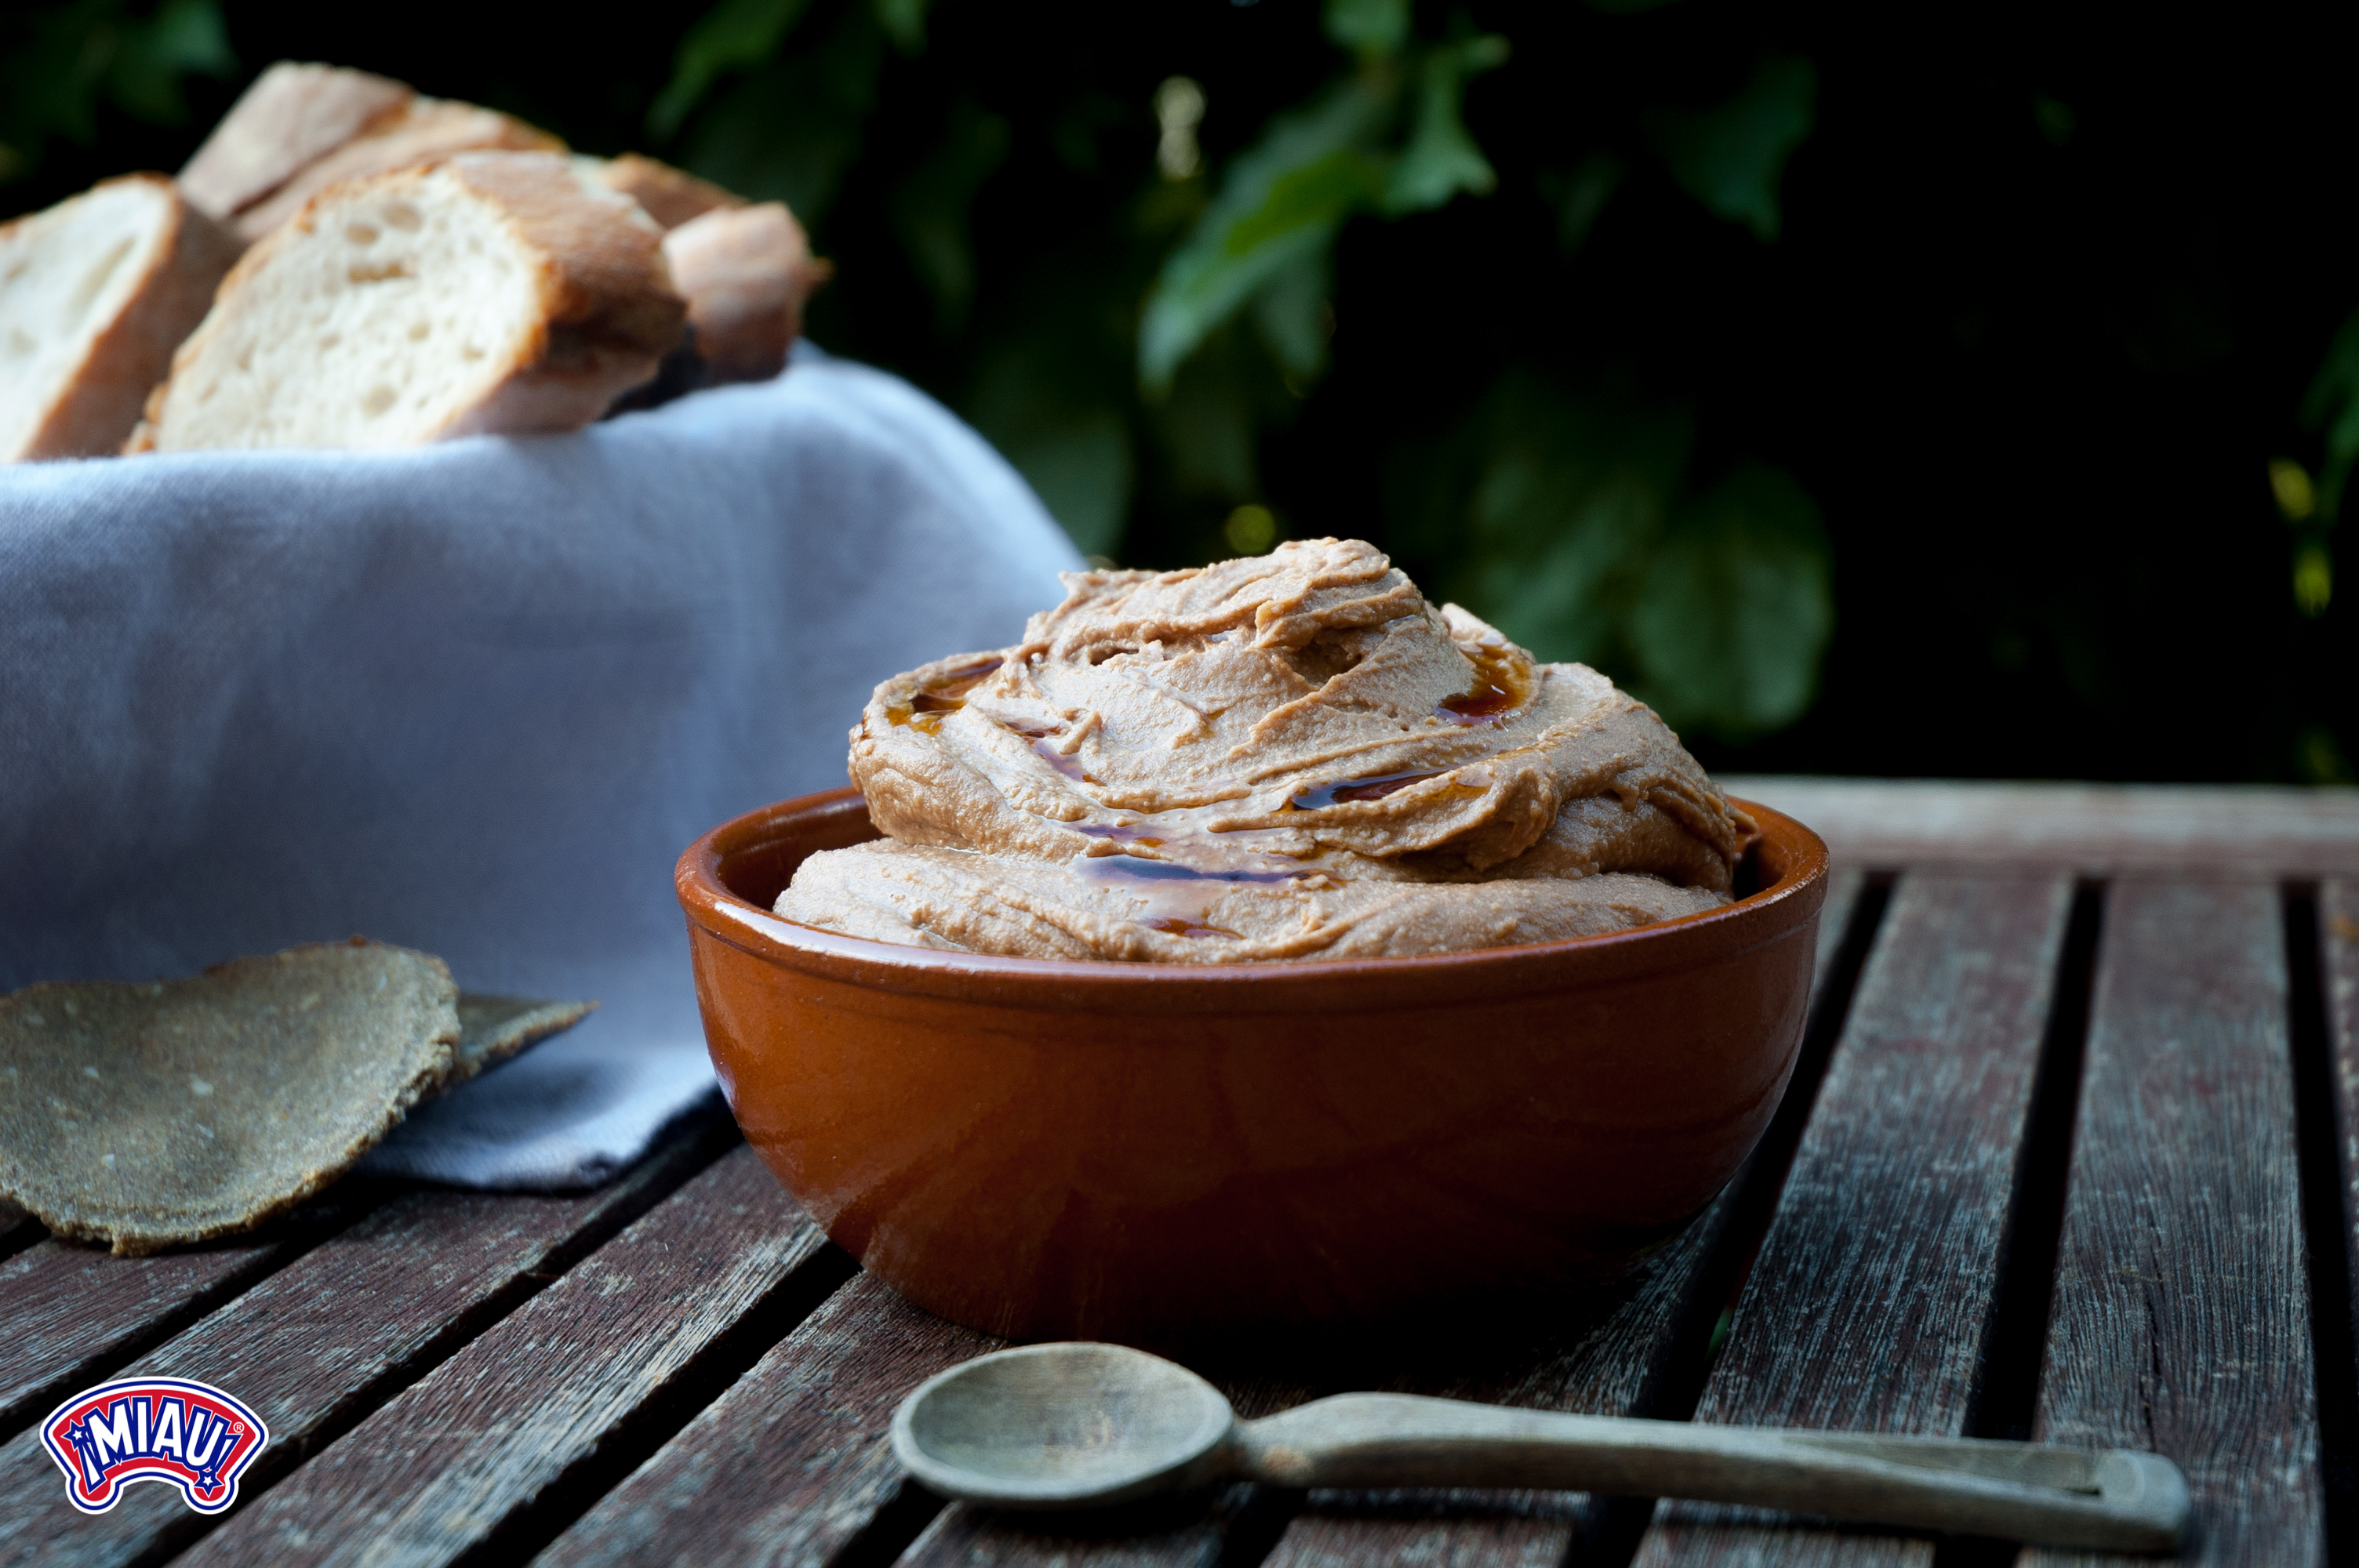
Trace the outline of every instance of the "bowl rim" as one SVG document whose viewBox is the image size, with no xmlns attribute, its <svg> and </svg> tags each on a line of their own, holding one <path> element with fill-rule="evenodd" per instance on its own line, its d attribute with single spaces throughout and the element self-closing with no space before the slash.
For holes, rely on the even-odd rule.
<svg viewBox="0 0 2359 1568">
<path fill-rule="evenodd" d="M 1732 796 L 1787 861 L 1784 872 L 1772 884 L 1730 904 L 1628 930 L 1548 942 L 1428 955 L 1195 966 L 1108 960 L 1045 959 L 959 953 L 844 935 L 790 922 L 730 892 L 719 874 L 723 861 L 777 842 L 798 819 L 865 812 L 860 791 L 847 786 L 771 803 L 708 829 L 684 850 L 675 867 L 675 889 L 692 932 L 778 968 L 870 989 L 1052 1011 L 1135 1011 L 1143 1005 L 1188 1012 L 1281 1011 L 1441 1005 L 1637 979 L 1669 969 L 1725 961 L 1757 946 L 1799 935 L 1825 900 L 1829 866 L 1828 848 L 1813 830 L 1782 813 Z"/>
</svg>

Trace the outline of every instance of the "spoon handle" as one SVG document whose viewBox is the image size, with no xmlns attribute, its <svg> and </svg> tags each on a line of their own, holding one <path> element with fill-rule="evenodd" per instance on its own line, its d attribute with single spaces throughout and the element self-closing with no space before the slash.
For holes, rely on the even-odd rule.
<svg viewBox="0 0 2359 1568">
<path fill-rule="evenodd" d="M 1250 1477 L 1292 1487 L 1453 1487 L 1558 1488 L 1751 1505 L 1838 1519 L 2077 1547 L 2153 1552 L 2175 1550 L 2183 1536 L 2190 1504 L 2183 1476 L 2167 1458 L 2126 1450 L 2091 1452 L 2028 1444 L 1751 1428 L 1535 1411 L 1404 1395 L 1347 1393 L 1239 1425 L 1234 1440 L 1237 1466 Z"/>
</svg>

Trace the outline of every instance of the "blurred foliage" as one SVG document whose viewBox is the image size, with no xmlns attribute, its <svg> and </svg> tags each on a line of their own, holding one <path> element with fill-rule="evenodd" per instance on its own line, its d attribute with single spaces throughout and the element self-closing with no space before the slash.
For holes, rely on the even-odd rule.
<svg viewBox="0 0 2359 1568">
<path fill-rule="evenodd" d="M 2302 616 L 2321 619 L 2332 606 L 2335 585 L 2333 534 L 2344 506 L 2349 478 L 2359 455 L 2359 311 L 2344 321 L 2301 408 L 2304 426 L 2322 436 L 2323 464 L 2315 481 L 2293 460 L 2278 459 L 2270 463 L 2272 489 L 2282 514 L 2293 528 L 2293 600 Z M 2302 741 L 2306 773 L 2349 783 L 2351 770 L 2334 745 L 2332 730 L 2314 726 Z"/>
<path fill-rule="evenodd" d="M 1326 34 L 1355 55 L 1357 67 L 1301 108 L 1282 114 L 1223 170 L 1216 195 L 1162 266 L 1146 303 L 1138 332 L 1140 384 L 1151 396 L 1169 394 L 1176 370 L 1212 334 L 1249 307 L 1262 343 L 1287 376 L 1307 381 L 1325 369 L 1326 311 L 1335 242 L 1344 221 L 1361 212 L 1392 219 L 1440 207 L 1462 192 L 1490 192 L 1497 178 L 1462 123 L 1460 103 L 1468 78 L 1503 63 L 1509 53 L 1505 38 L 1475 34 L 1436 44 L 1412 40 L 1408 0 L 1328 0 Z"/>
<path fill-rule="evenodd" d="M 1469 84 L 1510 60 L 1511 42 L 1455 11 L 1424 32 L 1408 0 L 1326 0 L 1320 21 L 1335 62 L 1322 85 L 1275 112 L 1209 176 L 1193 137 L 1207 104 L 1201 83 L 1175 75 L 1158 85 L 1156 157 L 1131 198 L 1122 258 L 1038 297 L 1015 333 L 980 352 L 961 406 L 1027 476 L 1084 551 L 1108 559 L 1124 551 L 1140 438 L 1155 444 L 1163 481 L 1227 516 L 1190 554 L 1270 547 L 1280 524 L 1262 495 L 1259 448 L 1328 372 L 1339 242 L 1352 220 L 1394 222 L 1494 192 L 1499 176 L 1463 119 Z M 1539 377 L 1504 373 L 1455 438 L 1398 460 L 1387 513 L 1402 548 L 1430 579 L 1547 657 L 1582 657 L 1633 685 L 1677 724 L 1739 741 L 1789 726 L 1810 708 L 1833 620 L 1829 545 L 1816 508 L 1791 476 L 1755 461 L 1692 495 L 1683 416 L 1627 414 L 1550 394 Z M 888 5 L 852 5 L 825 21 L 802 0 L 724 0 L 687 32 L 647 124 L 658 141 L 687 129 L 692 167 L 746 191 L 780 195 L 821 222 L 887 59 L 884 40 L 920 48 L 922 13 L 896 27 Z M 1642 129 L 1673 178 L 1715 217 L 1776 240 L 1784 165 L 1810 132 L 1817 77 L 1809 59 L 1768 53 L 1721 103 L 1647 111 Z M 956 338 L 974 297 L 972 206 L 1011 147 L 1010 122 L 963 93 L 950 99 L 934 147 L 907 167 L 886 201 L 907 266 L 930 300 L 937 334 Z M 1560 231 L 1576 246 L 1627 168 L 1617 159 L 1562 182 Z M 1087 168 L 1100 157 L 1085 123 L 1061 127 L 1065 160 Z M 1110 355 L 1124 336 L 1136 339 L 1136 383 L 1117 383 Z M 816 122 L 807 117 L 820 79 L 837 107 Z M 1136 110 L 1109 101 L 1096 118 L 1121 126 Z"/>
<path fill-rule="evenodd" d="M 0 9 L 0 183 L 17 179 L 38 170 L 52 141 L 62 139 L 86 147 L 97 138 L 101 103 L 149 124 L 178 127 L 190 117 L 181 84 L 190 75 L 225 80 L 238 71 L 216 0 L 165 0 L 137 6 L 122 0 L 75 0 L 62 6 Z"/>
<path fill-rule="evenodd" d="M 1311 534 L 1356 534 L 1545 655 L 1593 661 L 1658 705 L 1715 764 L 1919 773 L 2350 780 L 2359 746 L 2359 615 L 2336 578 L 2359 421 L 2359 217 L 2331 199 L 2359 158 L 2332 25 L 2310 13 L 2225 14 L 2204 30 L 2123 29 L 2098 7 L 1989 12 L 1970 32 L 1930 16 L 1716 1 L 1165 0 L 1113 11 L 1068 0 L 726 0 L 674 13 L 591 9 L 558 27 L 485 29 L 477 7 L 415 0 L 401 27 L 286 0 L 71 0 L 0 12 L 0 193 L 21 211 L 128 167 L 173 167 L 251 72 L 282 56 L 347 62 L 527 116 L 592 153 L 640 148 L 798 211 L 840 271 L 810 313 L 815 341 L 912 376 L 997 443 L 1087 554 L 1136 565 L 1180 566 Z"/>
<path fill-rule="evenodd" d="M 1780 225 L 1779 185 L 1786 161 L 1808 137 L 1813 123 L 1817 81 L 1815 66 L 1806 59 L 1782 55 L 1763 58 L 1744 88 L 1724 102 L 1699 111 L 1668 106 L 1647 114 L 1648 135 L 1679 183 L 1716 216 L 1748 225 L 1764 242 L 1777 239 Z"/>
<path fill-rule="evenodd" d="M 1534 371 L 1511 370 L 1438 444 L 1407 446 L 1395 455 L 1386 499 L 1395 546 L 1441 566 L 1428 572 L 1428 589 L 1480 609 L 1510 637 L 1549 659 L 1573 659 L 1618 673 L 1677 725 L 1742 741 L 1791 725 L 1809 707 L 1833 621 L 1826 536 L 1817 507 L 1788 473 L 1748 463 L 1701 493 L 1689 493 L 1693 421 L 1682 411 L 1652 407 L 1626 384 L 1567 395 Z"/>
</svg>

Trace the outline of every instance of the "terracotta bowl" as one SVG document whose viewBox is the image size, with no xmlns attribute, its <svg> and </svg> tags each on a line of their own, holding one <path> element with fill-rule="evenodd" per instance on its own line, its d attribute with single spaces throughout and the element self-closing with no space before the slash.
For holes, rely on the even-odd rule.
<svg viewBox="0 0 2359 1568">
<path fill-rule="evenodd" d="M 1747 896 L 1726 907 L 1621 934 L 1430 957 L 1198 967 L 980 957 L 847 938 L 777 918 L 769 907 L 806 855 L 875 838 L 858 793 L 845 789 L 773 805 L 717 827 L 690 847 L 676 868 L 710 1052 L 737 1122 L 785 1187 L 863 1265 L 921 1306 L 966 1325 L 1018 1339 L 1080 1336 L 1169 1346 L 1238 1329 L 1394 1319 L 1619 1273 L 1706 1206 L 1755 1145 L 1788 1082 L 1803 1025 L 1828 861 L 1824 844 L 1799 822 L 1748 804 L 1764 834 L 1746 862 Z"/>
</svg>

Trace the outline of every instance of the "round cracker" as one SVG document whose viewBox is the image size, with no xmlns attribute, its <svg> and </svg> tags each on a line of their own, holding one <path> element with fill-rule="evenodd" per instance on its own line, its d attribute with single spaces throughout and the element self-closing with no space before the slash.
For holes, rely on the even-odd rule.
<svg viewBox="0 0 2359 1568">
<path fill-rule="evenodd" d="M 249 1229 L 327 1186 L 456 1071 L 457 990 L 444 964 L 429 955 L 360 939 L 229 961 L 189 980 L 153 982 L 39 983 L 0 1000 L 0 1190 L 62 1236 L 106 1242 L 126 1257 Z"/>
</svg>

